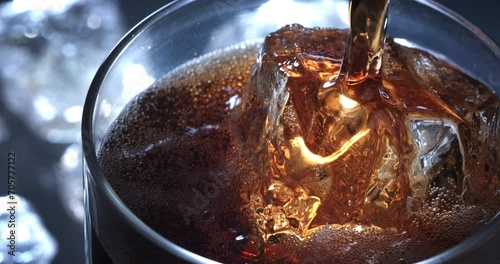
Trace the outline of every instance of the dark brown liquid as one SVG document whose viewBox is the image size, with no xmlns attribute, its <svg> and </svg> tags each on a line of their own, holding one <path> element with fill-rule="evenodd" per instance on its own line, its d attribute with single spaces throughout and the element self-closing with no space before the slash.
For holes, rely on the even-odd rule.
<svg viewBox="0 0 500 264">
<path fill-rule="evenodd" d="M 173 242 L 203 256 L 226 263 L 244 263 L 250 261 L 288 263 L 381 263 L 412 262 L 432 256 L 458 243 L 479 229 L 499 211 L 498 131 L 499 99 L 486 87 L 445 62 L 424 52 L 400 46 L 391 41 L 386 44 L 382 80 L 369 79 L 348 95 L 332 88 L 322 94 L 322 83 L 338 76 L 347 33 L 333 30 L 312 30 L 293 25 L 272 34 L 265 41 L 258 65 L 254 66 L 258 51 L 257 45 L 212 54 L 190 62 L 169 73 L 130 102 L 110 130 L 100 152 L 101 167 L 114 189 L 129 208 L 148 225 Z M 278 86 L 283 93 L 272 95 Z"/>
</svg>

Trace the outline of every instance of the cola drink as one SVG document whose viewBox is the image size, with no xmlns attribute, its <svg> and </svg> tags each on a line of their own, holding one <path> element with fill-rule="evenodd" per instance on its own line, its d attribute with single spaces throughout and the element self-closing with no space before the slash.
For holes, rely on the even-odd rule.
<svg viewBox="0 0 500 264">
<path fill-rule="evenodd" d="M 311 29 L 293 24 L 269 35 L 263 45 L 242 45 L 209 54 L 189 62 L 168 73 L 131 101 L 110 129 L 100 149 L 99 160 L 103 171 L 114 190 L 134 214 L 160 234 L 182 247 L 208 258 L 225 263 L 268 262 L 289 263 L 349 263 L 370 261 L 374 263 L 414 262 L 434 255 L 462 241 L 485 225 L 500 209 L 499 146 L 499 99 L 488 87 L 464 73 L 457 67 L 422 50 L 402 46 L 390 38 L 386 41 L 380 76 L 346 88 L 341 70 L 348 32 L 331 29 Z"/>
</svg>

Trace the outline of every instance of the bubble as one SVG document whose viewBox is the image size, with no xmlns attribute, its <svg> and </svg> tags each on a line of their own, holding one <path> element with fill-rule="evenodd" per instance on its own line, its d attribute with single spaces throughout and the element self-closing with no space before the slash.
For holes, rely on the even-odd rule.
<svg viewBox="0 0 500 264">
<path fill-rule="evenodd" d="M 258 260 L 261 256 L 263 252 L 264 248 L 264 244 L 261 238 L 253 236 L 239 235 L 235 237 L 233 244 L 233 249 L 244 258 L 250 260 Z"/>
<path fill-rule="evenodd" d="M 229 256 L 231 247 L 227 241 L 220 241 L 218 245 L 218 254 L 222 257 L 224 258 Z"/>
<path fill-rule="evenodd" d="M 30 39 L 37 37 L 39 33 L 39 28 L 33 25 L 29 25 L 24 27 L 24 36 Z"/>
<path fill-rule="evenodd" d="M 202 214 L 202 219 L 206 221 L 209 221 L 214 219 L 214 214 L 212 212 L 208 211 L 204 211 Z"/>
</svg>

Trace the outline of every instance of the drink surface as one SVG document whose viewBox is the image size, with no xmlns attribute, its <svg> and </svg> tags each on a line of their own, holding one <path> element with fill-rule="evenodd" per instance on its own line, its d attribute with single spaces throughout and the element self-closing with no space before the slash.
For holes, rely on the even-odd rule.
<svg viewBox="0 0 500 264">
<path fill-rule="evenodd" d="M 342 80 L 341 65 L 347 35 L 344 31 L 307 29 L 294 24 L 269 35 L 260 52 L 258 45 L 248 45 L 213 53 L 189 62 L 166 75 L 130 102 L 110 130 L 101 148 L 99 157 L 102 169 L 115 191 L 129 208 L 148 225 L 173 242 L 196 253 L 221 262 L 242 263 L 250 261 L 288 263 L 402 263 L 418 261 L 434 255 L 462 241 L 483 226 L 500 210 L 499 147 L 499 100 L 487 87 L 461 72 L 455 67 L 425 52 L 401 46 L 390 40 L 386 43 L 381 74 L 347 90 L 323 84 Z"/>
</svg>

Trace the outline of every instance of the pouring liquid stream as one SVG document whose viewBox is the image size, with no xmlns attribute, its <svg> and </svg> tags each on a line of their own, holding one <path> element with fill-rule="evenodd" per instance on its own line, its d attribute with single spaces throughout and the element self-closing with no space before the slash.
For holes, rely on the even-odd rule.
<svg viewBox="0 0 500 264">
<path fill-rule="evenodd" d="M 344 86 L 342 89 L 352 96 L 356 93 L 355 89 L 368 78 L 379 79 L 381 70 L 385 39 L 385 32 L 387 24 L 387 17 L 390 0 L 350 0 L 349 10 L 350 12 L 350 29 L 349 36 L 340 73 L 336 81 L 324 85 L 325 88 L 330 87 L 336 83 L 340 76 L 345 76 L 345 84 L 343 79 L 340 84 Z"/>
</svg>

